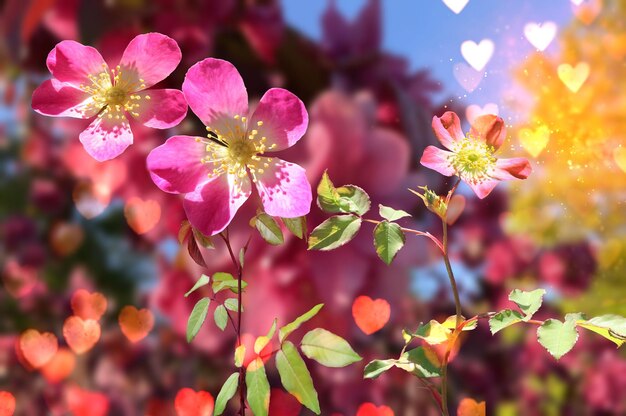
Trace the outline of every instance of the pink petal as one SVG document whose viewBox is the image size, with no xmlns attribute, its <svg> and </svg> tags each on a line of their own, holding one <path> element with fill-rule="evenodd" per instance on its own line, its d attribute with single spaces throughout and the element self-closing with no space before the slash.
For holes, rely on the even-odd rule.
<svg viewBox="0 0 626 416">
<path fill-rule="evenodd" d="M 78 87 L 82 84 L 91 85 L 88 75 L 96 75 L 102 72 L 110 73 L 108 67 L 99 52 L 94 48 L 89 46 L 85 46 L 77 42 L 69 40 L 65 40 L 56 45 L 51 51 L 47 58 L 47 66 L 54 78 L 62 82 L 66 82 Z"/>
<path fill-rule="evenodd" d="M 269 167 L 263 168 L 264 172 L 260 174 L 256 171 L 256 186 L 262 201 L 265 212 L 271 216 L 275 216 L 287 218 L 292 218 L 302 216 L 309 213 L 312 199 L 311 187 L 306 177 L 306 173 L 304 169 L 298 165 L 275 158 L 270 159 L 262 157 L 259 164 L 268 163 Z"/>
<path fill-rule="evenodd" d="M 432 120 L 432 127 L 436 136 L 443 146 L 448 149 L 452 149 L 455 142 L 464 138 L 464 135 L 461 128 L 459 117 L 452 110 L 444 113 L 441 117 L 434 116 Z"/>
<path fill-rule="evenodd" d="M 133 141 L 133 136 L 127 119 L 122 114 L 121 119 L 114 118 L 110 119 L 105 115 L 97 118 L 80 134 L 79 138 L 85 149 L 93 158 L 101 162 L 115 158 L 123 152 Z"/>
<path fill-rule="evenodd" d="M 480 199 L 483 199 L 491 193 L 491 192 L 499 182 L 498 180 L 489 180 L 479 183 L 472 183 L 466 182 L 474 192 Z"/>
<path fill-rule="evenodd" d="M 100 110 L 100 108 L 93 106 L 93 101 L 90 95 L 76 88 L 69 84 L 63 83 L 53 78 L 45 81 L 33 92 L 32 101 L 32 108 L 40 114 L 57 117 L 89 118 L 95 116 Z"/>
<path fill-rule="evenodd" d="M 513 158 L 511 159 L 498 159 L 496 163 L 496 170 L 490 175 L 494 178 L 500 180 L 525 179 L 529 176 L 532 171 L 532 168 L 529 161 L 525 158 Z"/>
<path fill-rule="evenodd" d="M 279 88 L 272 88 L 265 93 L 261 99 L 249 122 L 249 126 L 248 131 L 255 129 L 259 132 L 258 137 L 267 137 L 267 146 L 276 145 L 271 151 L 278 151 L 293 146 L 302 136 L 306 131 L 308 124 L 308 114 L 302 101 L 292 93 L 286 90 Z M 258 126 L 258 121 L 262 121 L 262 125 Z"/>
<path fill-rule="evenodd" d="M 123 79 L 136 85 L 133 91 L 136 91 L 147 88 L 161 81 L 171 74 L 181 61 L 182 54 L 176 41 L 169 37 L 159 33 L 148 33 L 137 36 L 129 43 L 124 52 L 120 62 Z M 145 85 L 142 89 L 139 85 Z M 141 83 L 138 79 L 144 80 Z"/>
<path fill-rule="evenodd" d="M 185 195 L 184 208 L 190 223 L 201 232 L 208 236 L 217 234 L 225 229 L 241 206 L 249 197 L 251 193 L 250 180 L 246 177 L 239 179 L 236 175 L 225 174 L 214 178 L 210 178 L 198 185 L 194 191 Z"/>
<path fill-rule="evenodd" d="M 428 146 L 424 151 L 420 163 L 427 168 L 435 170 L 445 176 L 452 176 L 456 174 L 456 170 L 451 165 L 447 159 L 454 154 L 451 152 L 445 151 L 434 146 Z"/>
<path fill-rule="evenodd" d="M 139 116 L 132 116 L 147 127 L 162 129 L 170 128 L 178 125 L 186 115 L 187 111 L 187 103 L 182 92 L 174 89 L 155 89 L 135 93 L 142 99 L 133 101 L 140 106 L 132 111 L 139 114 Z"/>
<path fill-rule="evenodd" d="M 233 116 L 238 115 L 245 116 L 248 111 L 248 96 L 243 80 L 234 66 L 226 61 L 212 58 L 208 58 L 192 66 L 187 73 L 182 88 L 184 94 L 191 109 L 205 125 L 210 126 L 215 129 L 227 131 L 234 121 Z"/>
<path fill-rule="evenodd" d="M 197 185 L 206 181 L 209 168 L 201 163 L 200 159 L 205 155 L 205 145 L 201 142 L 196 141 L 196 138 L 188 136 L 173 136 L 164 143 L 151 151 L 147 157 L 147 167 L 154 182 L 161 190 L 170 193 L 186 193 L 194 191 Z"/>
<path fill-rule="evenodd" d="M 506 137 L 506 127 L 502 118 L 491 114 L 488 114 L 477 117 L 471 127 L 470 132 L 470 136 L 478 138 L 484 141 L 491 146 L 493 146 L 495 150 L 499 149 L 503 143 Z"/>
</svg>

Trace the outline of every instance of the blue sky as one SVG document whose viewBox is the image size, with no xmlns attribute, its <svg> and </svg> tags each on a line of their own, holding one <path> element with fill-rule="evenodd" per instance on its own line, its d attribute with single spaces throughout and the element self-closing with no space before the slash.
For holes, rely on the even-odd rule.
<svg viewBox="0 0 626 416">
<path fill-rule="evenodd" d="M 412 69 L 429 68 L 435 77 L 443 83 L 445 93 L 440 98 L 449 97 L 453 100 L 459 100 L 465 105 L 474 104 L 483 105 L 489 102 L 498 103 L 502 114 L 506 114 L 506 94 L 512 88 L 511 69 L 522 64 L 525 56 L 535 51 L 523 35 L 523 28 L 526 23 L 553 21 L 562 29 L 573 17 L 570 0 L 471 0 L 459 15 L 455 14 L 440 0 L 383 0 L 383 43 L 386 50 L 405 57 L 409 60 Z M 454 64 L 464 62 L 459 46 L 465 39 L 477 42 L 485 38 L 493 40 L 495 44 L 494 55 L 485 69 L 487 75 L 475 91 L 468 93 L 458 84 L 453 75 Z M 326 0 L 282 0 L 286 19 L 291 25 L 310 37 L 317 40 L 321 35 L 320 18 L 327 5 Z M 339 9 L 350 18 L 354 18 L 366 0 L 336 0 Z M 559 50 L 556 38 L 544 53 L 554 54 Z"/>
</svg>

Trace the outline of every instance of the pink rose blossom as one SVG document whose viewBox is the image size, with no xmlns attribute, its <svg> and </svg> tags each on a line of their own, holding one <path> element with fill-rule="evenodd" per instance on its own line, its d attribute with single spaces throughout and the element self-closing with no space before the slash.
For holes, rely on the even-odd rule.
<svg viewBox="0 0 626 416">
<path fill-rule="evenodd" d="M 174 136 L 148 154 L 147 165 L 155 184 L 165 192 L 185 194 L 184 207 L 191 224 L 206 235 L 214 235 L 225 229 L 241 206 L 251 196 L 251 181 L 255 184 L 266 213 L 272 216 L 291 218 L 306 215 L 309 211 L 312 198 L 311 188 L 303 168 L 265 153 L 284 150 L 294 145 L 307 130 L 308 115 L 304 105 L 295 95 L 283 89 L 273 88 L 267 91 L 261 99 L 255 111 L 249 114 L 247 91 L 240 75 L 232 64 L 223 60 L 208 58 L 192 66 L 187 73 L 182 89 L 191 109 L 207 127 L 208 135 L 204 137 Z"/>
<path fill-rule="evenodd" d="M 525 158 L 497 159 L 494 154 L 502 145 L 506 136 L 506 129 L 503 119 L 494 115 L 484 115 L 477 118 L 473 124 L 467 136 L 462 132 L 459 117 L 453 112 L 448 111 L 441 117 L 433 117 L 432 127 L 438 139 L 447 150 L 443 150 L 433 146 L 428 146 L 425 150 L 421 159 L 421 164 L 446 176 L 456 175 L 467 183 L 479 198 L 483 199 L 491 192 L 500 181 L 515 179 L 526 179 L 532 171 L 529 161 Z"/>
<path fill-rule="evenodd" d="M 91 123 L 78 137 L 89 154 L 98 161 L 109 160 L 121 154 L 133 141 L 128 115 L 148 127 L 163 129 L 175 127 L 185 116 L 188 109 L 182 91 L 171 89 L 146 89 L 165 79 L 180 63 L 181 51 L 173 39 L 158 33 L 150 33 L 137 36 L 128 44 L 119 63 L 114 69 L 110 69 L 102 56 L 95 48 L 68 40 L 60 42 L 48 55 L 47 64 L 52 76 L 33 92 L 32 107 L 38 113 L 49 116 L 87 119 L 95 117 Z"/>
</svg>

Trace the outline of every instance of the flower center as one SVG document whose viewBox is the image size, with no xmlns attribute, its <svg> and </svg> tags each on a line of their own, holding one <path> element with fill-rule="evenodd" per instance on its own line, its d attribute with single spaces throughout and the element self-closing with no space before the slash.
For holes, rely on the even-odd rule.
<svg viewBox="0 0 626 416">
<path fill-rule="evenodd" d="M 227 173 L 241 179 L 250 172 L 253 182 L 257 181 L 256 174 L 263 174 L 265 168 L 269 167 L 273 158 L 260 158 L 266 151 L 275 148 L 275 144 L 268 146 L 266 136 L 260 136 L 257 129 L 249 129 L 247 118 L 236 115 L 232 119 L 220 124 L 225 127 L 219 129 L 207 126 L 208 135 L 206 139 L 196 138 L 196 141 L 206 143 L 206 155 L 201 159 L 201 163 L 209 165 L 211 169 L 207 176 L 214 177 Z M 261 127 L 264 123 L 258 120 L 257 127 Z"/>
<path fill-rule="evenodd" d="M 456 143 L 452 154 L 448 160 L 459 176 L 466 181 L 472 183 L 479 183 L 489 179 L 491 171 L 495 168 L 496 160 L 494 156 L 495 149 L 484 142 L 471 137 L 467 137 Z"/>
<path fill-rule="evenodd" d="M 92 100 L 87 106 L 86 111 L 93 110 L 99 111 L 98 117 L 106 117 L 110 119 L 123 119 L 125 110 L 134 116 L 139 116 L 137 110 L 140 105 L 139 101 L 143 99 L 150 100 L 150 96 L 146 95 L 143 96 L 132 93 L 145 88 L 144 80 L 139 79 L 139 83 L 135 82 L 129 82 L 128 79 L 122 77 L 121 67 L 119 65 L 108 73 L 106 65 L 103 64 L 103 71 L 95 75 L 91 74 L 88 77 L 91 82 L 90 85 L 80 85 L 80 89 L 91 95 Z"/>
</svg>

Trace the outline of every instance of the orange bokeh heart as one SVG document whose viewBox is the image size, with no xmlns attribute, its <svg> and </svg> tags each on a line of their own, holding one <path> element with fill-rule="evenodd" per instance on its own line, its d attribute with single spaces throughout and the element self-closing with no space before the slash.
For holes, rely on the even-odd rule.
<svg viewBox="0 0 626 416">
<path fill-rule="evenodd" d="M 107 307 L 107 300 L 103 294 L 97 292 L 91 293 L 84 289 L 78 289 L 73 295 L 71 301 L 71 307 L 75 315 L 83 319 L 88 319 L 99 320 L 105 312 Z"/>
<path fill-rule="evenodd" d="M 470 398 L 464 398 L 460 403 L 457 412 L 457 416 L 486 416 L 486 406 L 485 402 L 480 402 L 478 403 L 474 400 Z"/>
<path fill-rule="evenodd" d="M 41 333 L 34 329 L 28 329 L 20 335 L 19 341 L 18 345 L 22 356 L 27 363 L 34 368 L 39 368 L 48 363 L 56 353 L 58 349 L 58 340 L 54 334 L 47 332 Z"/>
<path fill-rule="evenodd" d="M 16 405 L 16 401 L 14 396 L 10 392 L 4 391 L 0 391 L 0 416 L 12 416 L 14 413 Z"/>
<path fill-rule="evenodd" d="M 378 299 L 374 300 L 367 296 L 360 296 L 355 299 L 352 308 L 352 314 L 358 327 L 366 334 L 370 335 L 381 329 L 389 321 L 390 315 L 390 305 L 385 299 Z"/>
<path fill-rule="evenodd" d="M 124 210 L 124 214 L 129 225 L 137 234 L 145 234 L 154 228 L 160 220 L 161 214 L 161 208 L 159 202 L 152 200 L 143 200 L 137 197 L 133 197 L 127 201 Z"/>
<path fill-rule="evenodd" d="M 79 224 L 61 222 L 55 224 L 51 229 L 49 238 L 51 247 L 56 254 L 60 256 L 68 256 L 75 252 L 81 245 L 84 239 L 84 232 L 82 228 Z"/>
<path fill-rule="evenodd" d="M 50 383 L 58 383 L 71 375 L 74 370 L 76 362 L 76 358 L 74 354 L 69 348 L 61 347 L 50 361 L 41 368 L 40 370 L 45 379 Z"/>
<path fill-rule="evenodd" d="M 209 392 L 203 391 L 199 391 L 197 392 L 189 388 L 182 388 L 177 394 L 175 400 L 175 407 L 177 416 L 212 416 L 214 407 L 214 398 Z"/>
<path fill-rule="evenodd" d="M 356 416 L 394 416 L 393 410 L 387 406 L 382 405 L 378 407 L 371 403 L 363 403 L 358 408 Z"/>
<path fill-rule="evenodd" d="M 72 316 L 67 318 L 63 326 L 63 335 L 69 347 L 77 354 L 82 354 L 92 349 L 100 338 L 101 334 L 100 324 L 96 321 L 91 319 L 85 320 L 77 316 Z"/>
<path fill-rule="evenodd" d="M 86 390 L 74 385 L 67 386 L 65 393 L 65 398 L 68 408 L 73 416 L 104 416 L 108 415 L 109 403 L 108 397 L 103 394 Z"/>
<path fill-rule="evenodd" d="M 138 342 L 147 336 L 154 326 L 154 315 L 147 309 L 143 309 L 139 310 L 133 306 L 126 306 L 121 311 L 119 315 L 118 320 L 121 330 L 126 337 L 133 343 Z"/>
<path fill-rule="evenodd" d="M 602 10 L 603 7 L 602 0 L 589 0 L 584 3 L 578 5 L 572 4 L 572 10 L 574 14 L 580 21 L 586 25 L 590 25 L 598 16 Z"/>
</svg>

